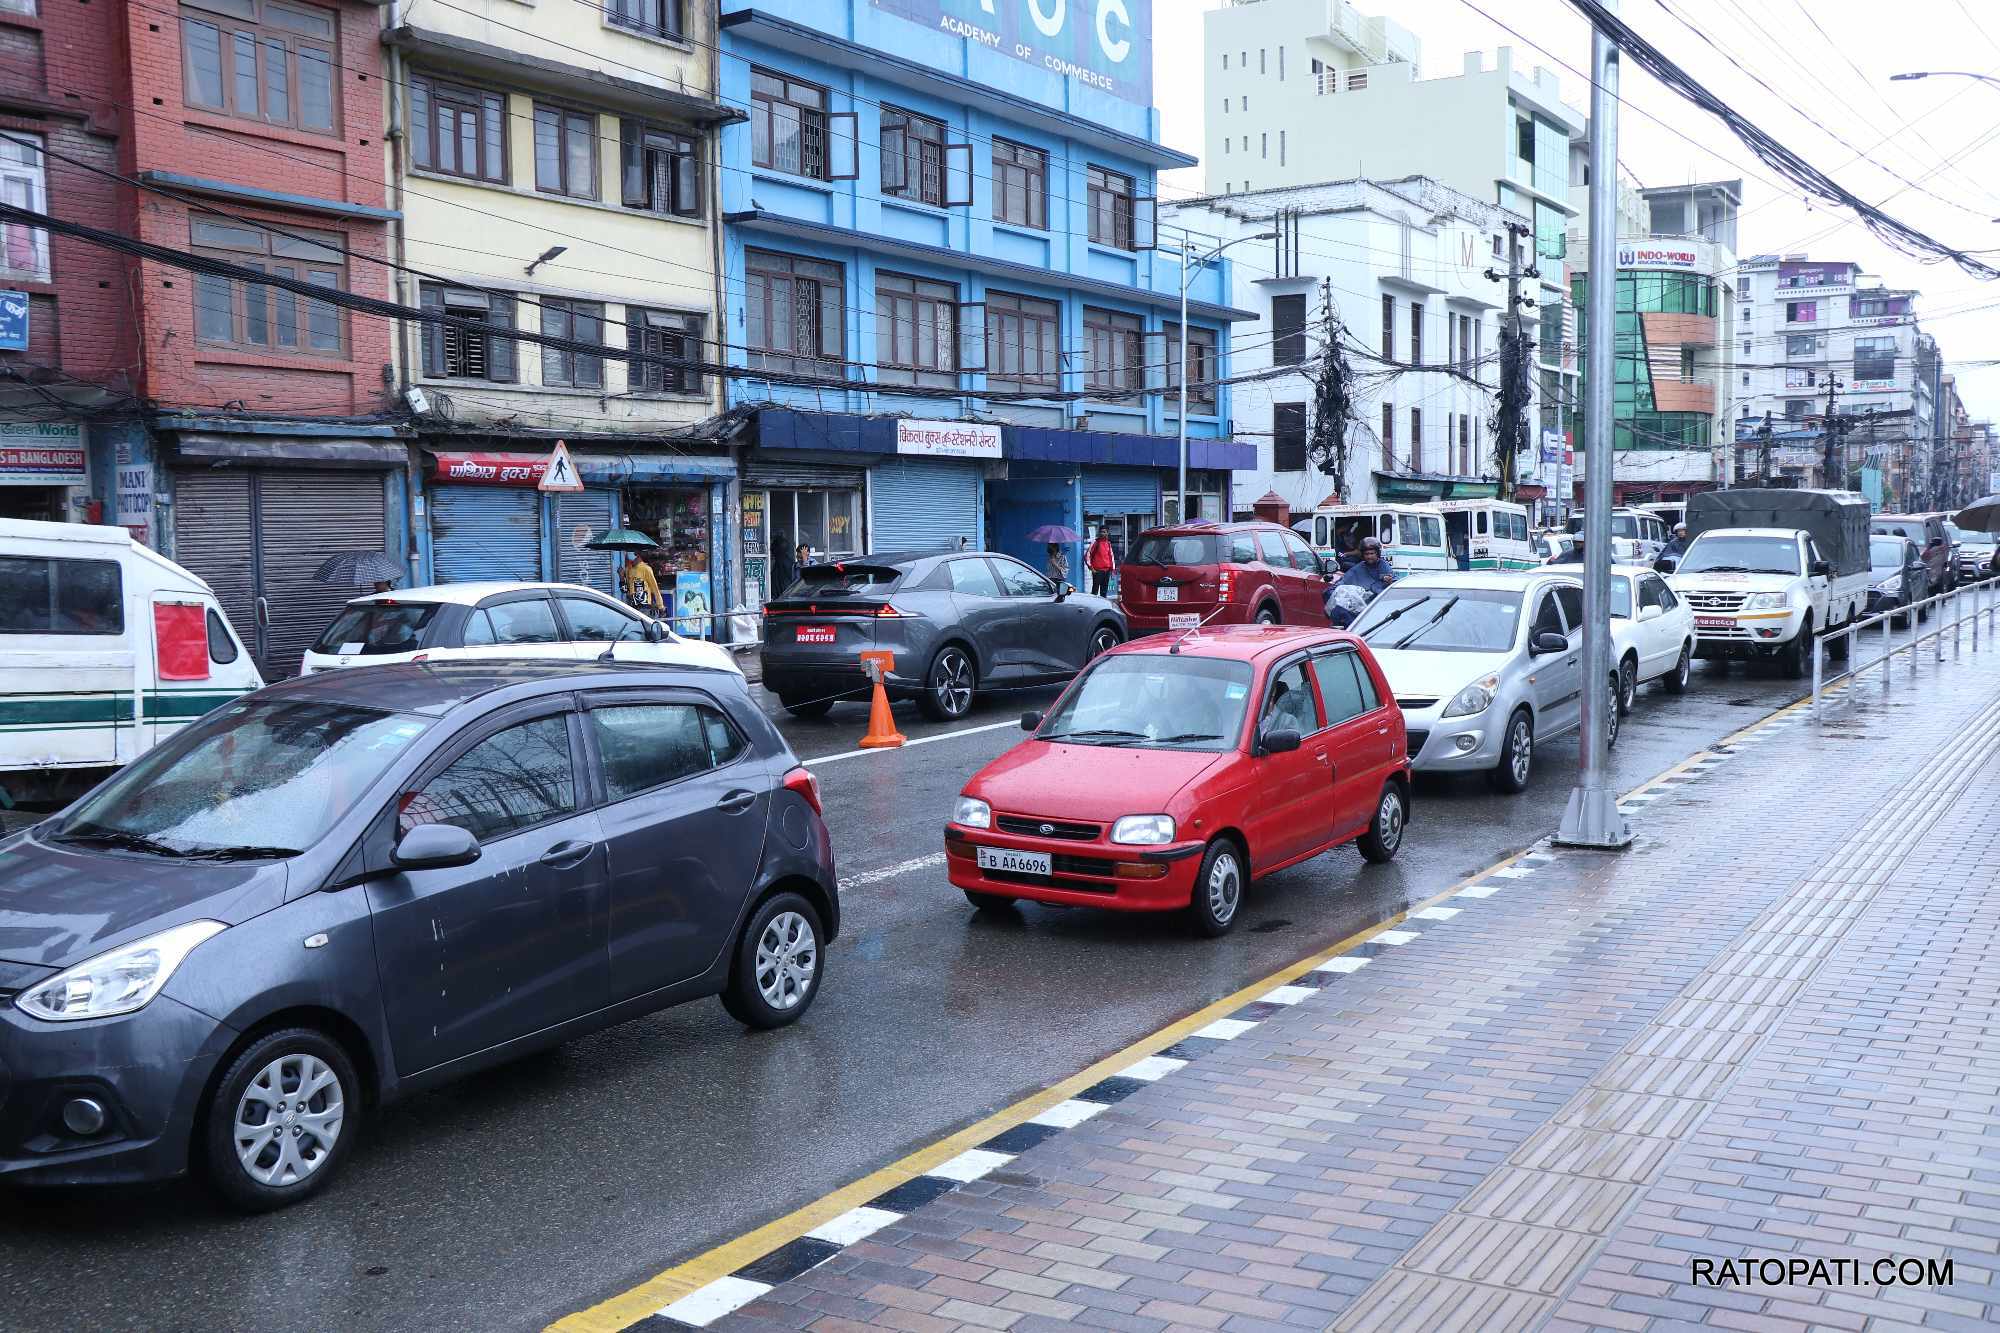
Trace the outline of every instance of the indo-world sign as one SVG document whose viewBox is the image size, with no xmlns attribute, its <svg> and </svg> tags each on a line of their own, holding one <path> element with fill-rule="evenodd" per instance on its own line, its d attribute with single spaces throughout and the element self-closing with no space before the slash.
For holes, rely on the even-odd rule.
<svg viewBox="0 0 2000 1333">
<path fill-rule="evenodd" d="M 1130 102 L 1152 104 L 1151 0 L 872 0 L 875 8 L 1076 80 Z"/>
</svg>

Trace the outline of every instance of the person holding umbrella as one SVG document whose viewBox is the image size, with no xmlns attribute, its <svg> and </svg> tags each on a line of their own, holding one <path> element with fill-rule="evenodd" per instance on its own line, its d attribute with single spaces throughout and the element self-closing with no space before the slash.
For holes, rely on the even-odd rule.
<svg viewBox="0 0 2000 1333">
<path fill-rule="evenodd" d="M 1067 546 L 1079 542 L 1080 538 L 1075 530 L 1059 524 L 1045 524 L 1027 533 L 1027 541 L 1047 543 L 1047 557 L 1045 573 L 1049 579 L 1061 586 L 1067 579 Z"/>
<path fill-rule="evenodd" d="M 341 586 L 369 586 L 374 595 L 386 593 L 403 574 L 402 565 L 393 557 L 381 551 L 341 552 L 328 558 L 318 567 L 313 576 L 316 582 Z"/>
<path fill-rule="evenodd" d="M 658 618 L 663 614 L 664 606 L 656 576 L 642 553 L 658 549 L 658 542 L 642 533 L 632 529 L 611 528 L 586 544 L 587 549 L 625 552 L 626 558 L 619 572 L 619 579 L 626 602 L 650 617 Z"/>
</svg>

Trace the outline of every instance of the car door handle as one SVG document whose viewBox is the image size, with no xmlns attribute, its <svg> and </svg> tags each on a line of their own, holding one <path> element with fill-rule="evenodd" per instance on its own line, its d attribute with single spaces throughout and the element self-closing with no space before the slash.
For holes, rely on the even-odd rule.
<svg viewBox="0 0 2000 1333">
<path fill-rule="evenodd" d="M 1316 751 L 1314 755 L 1316 761 L 1324 765 L 1328 764 L 1329 760 L 1327 752 L 1323 751 Z"/>
<path fill-rule="evenodd" d="M 746 812 L 754 805 L 756 797 L 754 792 L 739 789 L 728 793 L 716 804 L 716 809 L 728 814 L 738 814 Z"/>
<path fill-rule="evenodd" d="M 594 849 L 594 844 L 575 840 L 564 840 L 548 848 L 538 859 L 542 865 L 560 869 L 572 868 L 585 860 Z"/>
</svg>

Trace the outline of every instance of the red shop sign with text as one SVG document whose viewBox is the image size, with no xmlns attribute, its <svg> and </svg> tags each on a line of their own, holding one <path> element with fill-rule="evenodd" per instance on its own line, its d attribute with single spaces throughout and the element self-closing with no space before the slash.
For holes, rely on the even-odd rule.
<svg viewBox="0 0 2000 1333">
<path fill-rule="evenodd" d="M 535 488 L 548 467 L 548 456 L 523 453 L 444 453 L 433 453 L 433 480 L 450 483 Z"/>
</svg>

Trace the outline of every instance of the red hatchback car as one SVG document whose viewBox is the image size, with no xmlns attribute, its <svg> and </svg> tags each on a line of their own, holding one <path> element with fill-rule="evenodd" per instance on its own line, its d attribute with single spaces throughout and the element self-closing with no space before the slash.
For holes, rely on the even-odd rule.
<svg viewBox="0 0 2000 1333">
<path fill-rule="evenodd" d="M 978 909 L 1000 908 L 1017 899 L 1135 911 L 1186 910 L 1196 931 L 1215 937 L 1234 926 L 1247 882 L 1353 840 L 1370 862 L 1394 857 L 1411 814 L 1410 768 L 1401 713 L 1369 647 L 1345 631 L 1241 625 L 1127 643 L 1095 659 L 1045 716 L 1030 713 L 1021 721 L 1033 735 L 979 771 L 963 790 L 944 835 L 949 877 Z"/>
<path fill-rule="evenodd" d="M 1312 548 L 1296 534 L 1276 524 L 1192 522 L 1147 530 L 1134 542 L 1120 567 L 1120 601 L 1133 636 L 1206 624 L 1283 624 L 1328 626 L 1324 602 L 1326 581 Z"/>
</svg>

